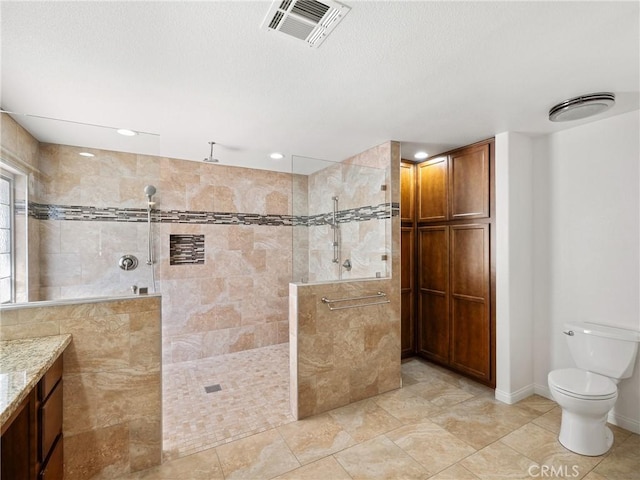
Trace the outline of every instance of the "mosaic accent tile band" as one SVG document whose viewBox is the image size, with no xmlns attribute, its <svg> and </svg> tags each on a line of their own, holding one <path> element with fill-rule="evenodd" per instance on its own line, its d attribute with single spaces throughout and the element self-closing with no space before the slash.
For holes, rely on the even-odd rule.
<svg viewBox="0 0 640 480">
<path fill-rule="evenodd" d="M 185 234 L 170 234 L 170 265 L 203 265 L 205 262 L 205 236 L 202 234 L 197 235 Z"/>
<path fill-rule="evenodd" d="M 219 224 L 224 225 L 258 225 L 281 226 L 313 226 L 329 224 L 332 217 L 331 213 L 309 216 L 279 215 L 264 215 L 248 213 L 210 212 L 203 211 L 159 210 L 152 210 L 152 222 L 157 223 Z M 130 208 L 78 206 L 43 204 L 33 202 L 28 204 L 28 215 L 33 218 L 41 220 L 90 221 L 123 222 L 147 222 L 147 210 L 142 208 Z M 374 206 L 366 206 L 339 211 L 337 217 L 339 223 L 344 223 L 377 219 L 384 219 L 399 215 L 399 203 L 384 203 Z M 25 205 L 22 205 L 22 213 Z"/>
</svg>

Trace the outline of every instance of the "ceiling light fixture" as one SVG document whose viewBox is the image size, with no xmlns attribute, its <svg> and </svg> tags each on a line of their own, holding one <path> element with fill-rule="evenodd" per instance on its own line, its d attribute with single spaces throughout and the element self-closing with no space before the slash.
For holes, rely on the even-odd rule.
<svg viewBox="0 0 640 480">
<path fill-rule="evenodd" d="M 583 95 L 561 102 L 550 109 L 549 114 L 549 120 L 555 122 L 560 122 L 577 120 L 596 115 L 605 111 L 615 104 L 615 94 L 607 92 L 600 92 L 591 94 Z"/>
<path fill-rule="evenodd" d="M 138 133 L 132 130 L 122 128 L 117 130 L 117 133 L 124 136 L 136 136 L 137 134 Z"/>
<path fill-rule="evenodd" d="M 85 151 L 79 153 L 80 156 L 91 158 L 89 157 L 94 157 L 95 155 L 89 152 L 83 152 Z"/>
<path fill-rule="evenodd" d="M 270 158 L 274 160 L 280 160 L 284 158 L 284 156 L 282 153 L 276 152 L 274 152 L 270 154 Z"/>
<path fill-rule="evenodd" d="M 209 157 L 205 157 L 203 161 L 209 163 L 217 163 L 220 161 L 216 158 L 214 158 L 214 148 L 215 142 L 211 141 L 209 142 L 208 142 L 210 146 L 210 153 Z"/>
<path fill-rule="evenodd" d="M 418 160 L 422 160 L 426 159 L 429 155 L 427 152 L 423 151 L 419 151 L 414 154 L 414 158 Z"/>
</svg>

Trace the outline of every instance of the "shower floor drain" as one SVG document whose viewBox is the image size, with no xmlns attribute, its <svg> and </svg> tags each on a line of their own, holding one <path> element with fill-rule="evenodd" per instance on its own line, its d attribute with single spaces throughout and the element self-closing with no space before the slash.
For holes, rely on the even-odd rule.
<svg viewBox="0 0 640 480">
<path fill-rule="evenodd" d="M 221 391 L 221 387 L 220 384 L 214 384 L 216 385 L 204 386 L 206 394 L 207 393 L 211 393 L 219 391 Z"/>
</svg>

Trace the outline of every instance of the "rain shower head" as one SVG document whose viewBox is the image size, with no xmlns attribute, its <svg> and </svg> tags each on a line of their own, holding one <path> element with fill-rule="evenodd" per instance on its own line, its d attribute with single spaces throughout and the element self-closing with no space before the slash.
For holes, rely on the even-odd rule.
<svg viewBox="0 0 640 480">
<path fill-rule="evenodd" d="M 151 185 L 147 185 L 144 189 L 144 192 L 147 197 L 148 197 L 149 201 L 151 201 L 151 197 L 156 194 L 156 190 L 155 186 Z"/>
<path fill-rule="evenodd" d="M 209 157 L 205 157 L 203 161 L 205 162 L 212 163 L 218 163 L 219 161 L 218 159 L 214 157 L 214 146 L 216 142 L 212 141 L 208 142 L 210 146 L 210 153 Z"/>
</svg>

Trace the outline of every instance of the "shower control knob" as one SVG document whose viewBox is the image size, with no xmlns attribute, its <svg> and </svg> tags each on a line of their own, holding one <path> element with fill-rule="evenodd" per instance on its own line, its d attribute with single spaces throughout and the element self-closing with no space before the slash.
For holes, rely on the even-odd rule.
<svg viewBox="0 0 640 480">
<path fill-rule="evenodd" d="M 118 263 L 120 268 L 126 271 L 130 270 L 134 270 L 137 267 L 138 263 L 138 258 L 133 255 L 124 255 L 119 259 L 119 263 Z"/>
</svg>

